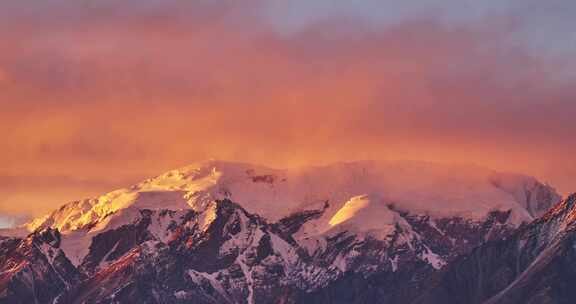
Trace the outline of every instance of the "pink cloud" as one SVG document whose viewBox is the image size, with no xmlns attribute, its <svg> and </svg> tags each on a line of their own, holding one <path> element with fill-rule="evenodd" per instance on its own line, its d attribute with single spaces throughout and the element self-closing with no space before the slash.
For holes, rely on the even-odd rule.
<svg viewBox="0 0 576 304">
<path fill-rule="evenodd" d="M 171 10 L 160 13 L 131 15 L 122 9 L 116 17 L 83 11 L 88 16 L 63 23 L 47 18 L 0 32 L 3 44 L 0 50 L 0 64 L 10 76 L 10 82 L 0 83 L 0 127 L 5 130 L 0 157 L 8 163 L 3 175 L 76 175 L 95 180 L 105 178 L 113 172 L 118 178 L 149 175 L 199 159 L 211 157 L 260 162 L 279 166 L 347 159 L 374 158 L 408 158 L 429 160 L 474 162 L 502 169 L 526 172 L 563 185 L 563 191 L 576 186 L 571 181 L 575 176 L 555 169 L 573 167 L 572 158 L 576 91 L 573 78 L 557 72 L 569 68 L 564 58 L 541 56 L 513 43 L 505 21 L 489 26 L 454 27 L 429 18 L 410 21 L 382 28 L 368 28 L 352 20 L 330 19 L 289 35 L 280 34 L 254 15 L 253 8 L 243 15 L 232 4 L 226 9 L 210 6 L 192 15 Z M 19 22 L 15 19 L 1 22 L 14 25 Z"/>
</svg>

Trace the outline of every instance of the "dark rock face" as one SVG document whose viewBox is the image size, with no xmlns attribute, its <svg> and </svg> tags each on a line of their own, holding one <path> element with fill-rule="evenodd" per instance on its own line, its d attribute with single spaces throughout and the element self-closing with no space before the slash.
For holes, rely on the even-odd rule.
<svg viewBox="0 0 576 304">
<path fill-rule="evenodd" d="M 462 256 L 448 267 L 422 296 L 418 299 L 417 303 L 485 303 L 489 304 L 512 303 L 573 303 L 576 299 L 576 291 L 573 287 L 576 282 L 576 250 L 574 245 L 576 240 L 576 195 L 573 195 L 540 218 L 529 225 L 522 227 L 508 239 L 489 242 L 477 248 L 467 255 Z"/>
<path fill-rule="evenodd" d="M 33 233 L 25 239 L 17 239 L 11 238 L 0 240 L 0 303 L 48 303 L 64 291 L 81 281 L 82 276 L 70 262 L 59 248 L 60 240 L 60 234 L 55 230 L 47 229 Z"/>
<path fill-rule="evenodd" d="M 404 264 L 402 269 L 394 272 L 390 271 L 381 271 L 365 276 L 364 274 L 350 271 L 345 273 L 325 287 L 317 289 L 311 292 L 298 294 L 296 302 L 301 303 L 407 303 L 417 295 L 423 288 L 422 284 L 425 278 L 435 272 L 435 269 L 426 263 L 421 261 L 414 261 Z"/>
<path fill-rule="evenodd" d="M 146 227 L 150 224 L 150 218 L 151 212 L 148 210 L 141 211 L 142 217 L 135 223 L 122 226 L 120 228 L 104 232 L 94 237 L 90 246 L 88 255 L 84 259 L 80 269 L 87 274 L 92 274 L 102 262 L 114 261 L 122 256 L 137 245 L 152 238 Z"/>
<path fill-rule="evenodd" d="M 478 223 L 457 217 L 434 220 L 427 216 L 413 215 L 406 212 L 398 213 L 406 220 L 407 226 L 398 226 L 388 241 L 383 241 L 370 238 L 359 240 L 353 235 L 344 232 L 327 239 L 326 251 L 316 253 L 313 258 L 316 262 L 325 267 L 334 261 L 338 256 L 353 252 L 353 257 L 347 261 L 349 270 L 326 285 L 310 292 L 299 293 L 297 302 L 304 303 L 409 303 L 426 290 L 429 278 L 437 274 L 441 266 L 452 263 L 459 255 L 468 253 L 473 248 L 491 240 L 505 239 L 515 231 L 506 223 L 511 213 L 493 211 L 484 222 Z M 425 259 L 431 252 L 437 260 L 430 262 Z"/>
<path fill-rule="evenodd" d="M 511 234 L 514 229 L 507 224 L 511 211 L 493 211 L 488 214 L 486 221 L 479 223 L 475 223 L 460 217 L 443 218 L 433 221 L 429 216 L 411 215 L 405 212 L 400 212 L 400 214 L 422 238 L 433 252 L 438 253 L 449 261 L 462 254 L 470 252 L 470 250 L 487 241 L 502 239 Z"/>
<path fill-rule="evenodd" d="M 136 217 L 120 226 L 94 235 L 86 255 L 76 268 L 60 248 L 63 238 L 57 230 L 47 229 L 37 231 L 26 238 L 0 238 L 0 303 L 325 303 L 570 303 L 576 296 L 573 286 L 576 281 L 575 250 L 576 209 L 574 196 L 552 209 L 541 218 L 516 230 L 508 224 L 510 211 L 492 211 L 484 221 L 476 222 L 458 217 L 436 219 L 393 209 L 401 218 L 393 232 L 383 239 L 359 235 L 345 230 L 326 235 L 321 241 L 323 245 L 310 250 L 297 242 L 294 236 L 305 222 L 318 218 L 328 207 L 328 202 L 322 209 L 298 212 L 275 223 L 269 223 L 228 200 L 214 202 L 205 211 L 139 210 Z"/>
<path fill-rule="evenodd" d="M 300 229 L 302 225 L 309 221 L 313 219 L 319 218 L 329 206 L 329 202 L 327 200 L 321 210 L 311 210 L 298 212 L 291 215 L 282 219 L 275 224 L 274 223 L 274 228 L 276 229 L 284 235 L 290 237 Z"/>
</svg>

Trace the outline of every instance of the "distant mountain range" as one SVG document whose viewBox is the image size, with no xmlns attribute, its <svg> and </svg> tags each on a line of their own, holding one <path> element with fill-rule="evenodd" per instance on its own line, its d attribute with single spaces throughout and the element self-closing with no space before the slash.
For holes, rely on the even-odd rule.
<svg viewBox="0 0 576 304">
<path fill-rule="evenodd" d="M 18 228 L 0 230 L 0 303 L 467 303 L 575 303 L 576 293 L 571 287 L 576 280 L 576 244 L 573 239 L 576 219 L 576 195 L 563 201 L 553 188 L 527 176 L 494 171 L 470 165 L 449 165 L 419 162 L 384 162 L 364 161 L 282 170 L 241 163 L 209 161 L 171 171 L 128 188 L 117 190 L 95 198 L 71 202 L 47 215 Z"/>
</svg>

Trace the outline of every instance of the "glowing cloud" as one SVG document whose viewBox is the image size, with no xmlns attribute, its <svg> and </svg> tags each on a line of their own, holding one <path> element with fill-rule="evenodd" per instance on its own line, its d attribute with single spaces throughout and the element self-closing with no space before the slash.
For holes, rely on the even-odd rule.
<svg viewBox="0 0 576 304">
<path fill-rule="evenodd" d="M 411 7 L 396 8 L 402 18 L 365 14 L 376 10 L 358 8 L 353 16 L 341 14 L 347 9 L 304 18 L 297 0 L 291 10 L 298 18 L 298 27 L 274 17 L 279 11 L 256 0 L 241 6 L 228 1 L 202 1 L 184 5 L 181 1 L 101 1 L 88 7 L 71 1 L 57 0 L 31 6 L 26 0 L 0 3 L 0 128 L 3 132 L 0 176 L 44 178 L 46 184 L 56 176 L 72 177 L 85 181 L 81 187 L 63 182 L 49 191 L 38 182 L 19 181 L 18 191 L 3 187 L 0 211 L 41 213 L 64 200 L 98 193 L 176 167 L 210 157 L 261 163 L 278 167 L 356 159 L 413 159 L 439 161 L 474 162 L 499 169 L 526 172 L 549 181 L 565 192 L 576 187 L 573 137 L 576 95 L 573 59 L 558 52 L 551 54 L 518 37 L 534 28 L 525 26 L 524 4 L 514 1 L 513 17 L 500 7 L 491 15 L 493 1 L 482 5 L 481 15 L 458 19 L 459 11 L 450 11 L 449 19 Z M 567 11 L 563 6 L 549 9 Z M 446 8 L 435 1 L 432 6 Z M 366 8 L 377 3 L 367 1 Z"/>
</svg>

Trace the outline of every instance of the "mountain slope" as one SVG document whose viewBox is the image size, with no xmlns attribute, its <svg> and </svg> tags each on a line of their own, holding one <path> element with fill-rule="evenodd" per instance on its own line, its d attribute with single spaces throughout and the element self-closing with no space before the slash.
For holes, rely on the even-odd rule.
<svg viewBox="0 0 576 304">
<path fill-rule="evenodd" d="M 296 303 L 312 301 L 330 303 L 388 303 L 405 302 L 420 294 L 428 277 L 434 275 L 461 255 L 488 241 L 503 239 L 513 234 L 516 228 L 540 215 L 560 198 L 552 188 L 526 176 L 500 173 L 472 166 L 452 166 L 412 162 L 365 162 L 343 163 L 327 166 L 282 170 L 231 162 L 211 161 L 171 171 L 128 188 L 115 191 L 96 198 L 72 202 L 26 226 L 34 234 L 56 231 L 60 240 L 52 246 L 67 260 L 64 284 L 50 287 L 50 298 L 59 303 L 98 303 L 139 301 L 149 303 L 183 303 L 194 299 L 199 303 Z M 13 296 L 17 290 L 7 284 L 0 286 L 0 302 Z M 2 242 L 0 250 L 13 250 L 14 245 Z M 32 292 L 29 296 L 40 302 L 46 302 Z M 11 238 L 12 242 L 22 242 L 26 239 Z M 13 282 L 12 276 L 6 276 L 5 282 Z M 7 236 L 20 231 L 5 231 Z M 33 258 L 31 264 L 43 264 Z"/>
<path fill-rule="evenodd" d="M 0 303 L 48 303 L 64 291 L 72 287 L 75 283 L 82 279 L 82 275 L 69 261 L 59 246 L 61 238 L 57 230 L 47 229 L 46 230 L 33 233 L 24 239 L 10 238 L 0 239 Z"/>
<path fill-rule="evenodd" d="M 573 287 L 576 282 L 576 250 L 574 245 L 576 241 L 576 193 L 556 206 L 542 217 L 522 228 L 508 238 L 484 244 L 471 253 L 460 258 L 447 268 L 445 273 L 421 299 L 418 303 L 439 303 L 443 302 L 500 304 L 507 303 L 572 303 L 576 297 L 576 292 Z"/>
</svg>

